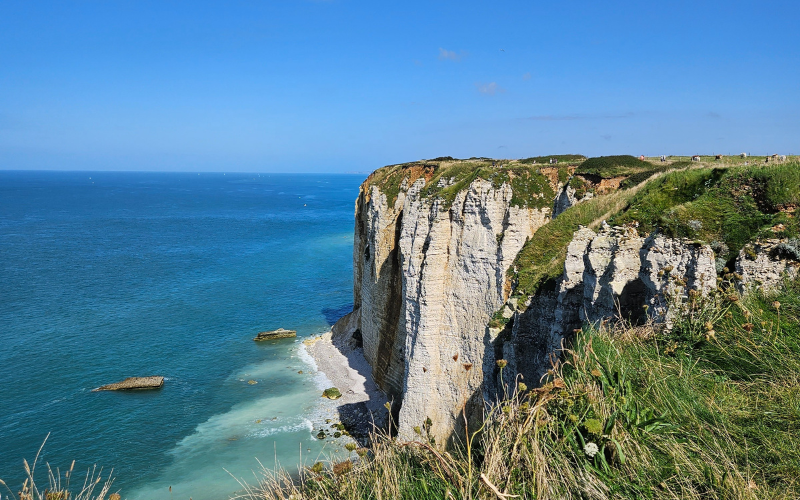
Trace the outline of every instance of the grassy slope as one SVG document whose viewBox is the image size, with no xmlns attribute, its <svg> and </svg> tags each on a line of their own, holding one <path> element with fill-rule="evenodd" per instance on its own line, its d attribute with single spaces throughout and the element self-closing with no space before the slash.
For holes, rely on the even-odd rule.
<svg viewBox="0 0 800 500">
<path fill-rule="evenodd" d="M 621 155 L 619 156 L 610 156 L 590 158 L 583 162 L 578 168 L 576 172 L 585 174 L 596 175 L 601 177 L 608 178 L 629 175 L 638 173 L 654 169 L 654 164 L 628 155 Z"/>
<path fill-rule="evenodd" d="M 610 220 L 611 224 L 639 223 L 640 232 L 648 234 L 657 229 L 670 236 L 689 238 L 712 244 L 719 257 L 727 261 L 734 258 L 742 247 L 757 236 L 798 237 L 798 219 L 782 211 L 788 206 L 800 204 L 800 164 L 789 163 L 770 167 L 753 166 L 724 169 L 702 168 L 670 173 L 650 183 L 635 196 L 628 207 Z M 768 229 L 783 223 L 783 230 L 773 232 Z"/>
<path fill-rule="evenodd" d="M 619 192 L 611 195 L 598 197 L 575 205 L 537 230 L 516 257 L 512 269 L 516 268 L 517 272 L 513 277 L 517 283 L 515 295 L 532 295 L 542 287 L 553 285 L 556 278 L 562 275 L 567 246 L 580 226 L 593 226 L 599 224 L 603 219 L 616 211 L 627 202 L 631 195 L 627 192 Z"/>
<path fill-rule="evenodd" d="M 667 167 L 680 169 L 654 177 L 661 169 L 649 170 L 631 175 L 621 187 L 628 187 L 610 195 L 597 197 L 577 204 L 538 230 L 519 253 L 512 267 L 519 271 L 511 277 L 517 281 L 516 295 L 532 294 L 561 275 L 567 245 L 580 225 L 595 226 L 604 218 L 612 225 L 638 223 L 640 234 L 647 235 L 657 230 L 671 236 L 688 238 L 711 244 L 721 261 L 730 264 L 744 245 L 758 236 L 796 238 L 800 233 L 798 218 L 784 210 L 800 204 L 800 164 L 792 163 L 766 166 L 696 167 L 678 163 Z M 639 189 L 628 180 L 650 180 Z M 783 228 L 775 232 L 771 228 Z"/>
</svg>

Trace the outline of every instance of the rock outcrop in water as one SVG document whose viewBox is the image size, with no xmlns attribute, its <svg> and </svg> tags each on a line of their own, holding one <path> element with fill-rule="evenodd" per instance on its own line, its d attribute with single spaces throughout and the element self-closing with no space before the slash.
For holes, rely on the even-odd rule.
<svg viewBox="0 0 800 500">
<path fill-rule="evenodd" d="M 120 382 L 110 384 L 99 387 L 92 391 L 116 391 L 139 390 L 149 390 L 161 388 L 164 383 L 164 377 L 160 376 L 149 376 L 145 377 L 129 377 Z"/>
<path fill-rule="evenodd" d="M 253 340 L 256 341 L 262 341 L 275 340 L 289 338 L 295 338 L 297 334 L 295 330 L 287 330 L 282 328 L 276 329 L 278 330 L 260 332 Z"/>
</svg>

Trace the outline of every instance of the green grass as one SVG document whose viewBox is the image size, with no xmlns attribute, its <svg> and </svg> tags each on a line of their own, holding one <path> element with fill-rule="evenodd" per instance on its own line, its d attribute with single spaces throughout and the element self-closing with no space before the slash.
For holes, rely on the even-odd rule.
<svg viewBox="0 0 800 500">
<path fill-rule="evenodd" d="M 578 166 L 576 173 L 581 173 L 595 175 L 605 178 L 617 177 L 634 174 L 654 169 L 654 164 L 647 161 L 644 161 L 629 155 L 619 155 L 617 156 L 608 156 L 589 158 Z"/>
<path fill-rule="evenodd" d="M 796 163 L 785 163 L 780 165 L 752 167 L 748 170 L 754 181 L 764 186 L 764 196 L 765 200 L 768 204 L 768 208 L 773 210 L 790 205 L 800 205 L 800 164 Z"/>
<path fill-rule="evenodd" d="M 457 160 L 452 162 L 431 160 L 424 163 L 396 165 L 385 167 L 376 171 L 367 182 L 368 186 L 376 185 L 385 194 L 390 205 L 394 203 L 405 182 L 409 184 L 411 169 L 415 167 L 429 169 L 429 178 L 421 192 L 422 198 L 439 199 L 444 208 L 449 208 L 458 193 L 464 190 L 474 181 L 479 178 L 489 181 L 497 189 L 505 183 L 511 185 L 513 194 L 511 202 L 512 206 L 537 208 L 551 207 L 556 194 L 548 178 L 541 173 L 538 166 L 518 164 L 514 162 L 496 161 L 503 166 L 497 167 L 492 165 L 492 161 Z M 562 176 L 559 170 L 559 178 Z"/>
<path fill-rule="evenodd" d="M 524 164 L 549 164 L 550 159 L 555 158 L 560 163 L 570 163 L 574 164 L 582 162 L 587 159 L 585 156 L 576 154 L 568 154 L 562 155 L 539 156 L 526 158 L 518 161 Z"/>
<path fill-rule="evenodd" d="M 532 295 L 544 287 L 552 287 L 556 279 L 562 275 L 567 246 L 580 226 L 588 226 L 609 213 L 613 213 L 626 203 L 631 194 L 624 190 L 616 193 L 591 199 L 577 204 L 567 209 L 557 217 L 538 229 L 526 243 L 516 257 L 511 269 L 517 268 L 517 273 L 510 277 L 516 282 L 515 295 L 523 296 Z"/>
<path fill-rule="evenodd" d="M 496 498 L 511 494 L 523 499 L 788 499 L 800 498 L 800 283 L 793 282 L 777 295 L 734 296 L 722 292 L 683 305 L 684 313 L 670 332 L 650 324 L 634 328 L 620 324 L 600 329 L 585 327 L 541 389 L 530 390 L 522 384 L 508 387 L 512 396 L 489 409 L 484 426 L 463 439 L 464 445 L 445 453 L 429 445 L 423 425 L 415 442 L 401 442 L 381 434 L 372 450 L 354 463 L 330 465 L 303 472 L 300 481 L 293 482 L 284 474 L 267 472 L 265 480 L 245 492 L 246 499 L 290 498 L 358 500 L 367 498 L 446 499 Z"/>
<path fill-rule="evenodd" d="M 588 181 L 579 175 L 575 175 L 569 179 L 568 186 L 575 190 L 575 197 L 580 200 L 588 193 L 594 193 L 594 188 L 591 182 Z"/>
<path fill-rule="evenodd" d="M 662 173 L 671 170 L 683 169 L 690 166 L 691 162 L 685 161 L 687 162 L 676 162 L 666 165 L 660 165 L 652 169 L 636 173 L 631 175 L 621 183 L 620 188 L 623 189 L 628 189 L 637 185 L 649 179 L 654 175 L 658 173 Z"/>
<path fill-rule="evenodd" d="M 684 170 L 668 173 L 648 184 L 636 194 L 626 208 L 611 218 L 610 223 L 619 225 L 637 222 L 641 233 L 648 234 L 657 230 L 669 236 L 688 238 L 712 245 L 720 258 L 727 261 L 735 257 L 744 246 L 758 236 L 781 237 L 796 237 L 800 231 L 796 217 L 781 211 L 785 207 L 800 204 L 800 165 L 795 163 L 763 167 L 759 166 L 735 167 L 724 169 L 702 168 Z M 783 223 L 784 230 L 775 232 L 769 229 Z"/>
</svg>

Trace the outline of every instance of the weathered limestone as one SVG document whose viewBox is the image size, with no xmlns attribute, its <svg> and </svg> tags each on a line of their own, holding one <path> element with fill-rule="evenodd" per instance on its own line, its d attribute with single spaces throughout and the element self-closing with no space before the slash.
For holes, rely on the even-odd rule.
<svg viewBox="0 0 800 500">
<path fill-rule="evenodd" d="M 507 183 L 498 188 L 479 178 L 455 195 L 451 205 L 420 195 L 426 180 L 419 178 L 412 184 L 402 186 L 395 199 L 390 199 L 375 185 L 364 184 L 357 200 L 354 257 L 354 310 L 333 327 L 333 339 L 354 346 L 362 345 L 376 384 L 390 397 L 399 439 L 418 439 L 413 429 L 431 419 L 430 434 L 441 446 L 464 434 L 462 412 L 471 418 L 481 414 L 484 402 L 503 393 L 496 362 L 501 357 L 509 362 L 503 373 L 503 383 L 510 384 L 521 374 L 529 388 L 536 385 L 551 366 L 563 345 L 584 323 L 618 319 L 639 323 L 649 320 L 671 324 L 677 311 L 669 306 L 693 290 L 705 295 L 718 286 L 714 251 L 707 245 L 656 235 L 641 237 L 635 227 L 610 227 L 604 223 L 598 232 L 585 228 L 578 229 L 568 247 L 563 274 L 553 286 L 526 299 L 508 298 L 511 288 L 505 274 L 527 239 L 549 220 L 549 209 L 511 207 L 512 189 Z M 772 287 L 784 275 L 797 275 L 799 264 L 786 256 L 788 242 L 763 242 L 737 259 L 737 268 L 746 281 Z M 558 211 L 577 202 L 568 188 L 560 191 L 562 200 L 553 206 Z M 505 329 L 486 327 L 495 311 L 510 320 Z"/>
<path fill-rule="evenodd" d="M 543 291 L 532 297 L 528 308 L 514 317 L 510 341 L 503 345 L 503 356 L 510 362 L 504 380 L 512 380 L 516 374 L 522 374 L 529 385 L 536 385 L 552 365 L 563 342 L 586 322 L 623 318 L 637 323 L 645 321 L 648 317 L 659 322 L 670 322 L 669 296 L 684 295 L 691 289 L 705 294 L 717 286 L 713 251 L 707 246 L 697 245 L 686 240 L 673 239 L 660 236 L 640 237 L 634 228 L 612 228 L 605 225 L 599 233 L 583 228 L 576 232 L 569 246 L 565 262 L 565 272 L 558 282 L 554 291 Z"/>
<path fill-rule="evenodd" d="M 736 272 L 742 276 L 743 292 L 750 287 L 759 288 L 764 291 L 774 290 L 784 279 L 797 277 L 800 266 L 800 244 L 799 240 L 776 239 L 767 239 L 758 241 L 743 248 L 740 252 L 735 264 Z"/>
<path fill-rule="evenodd" d="M 260 332 L 253 340 L 256 341 L 264 341 L 281 339 L 288 338 L 295 338 L 297 334 L 295 330 L 287 330 L 282 328 L 276 329 L 278 330 Z"/>
<path fill-rule="evenodd" d="M 593 193 L 589 192 L 585 194 L 581 199 L 576 196 L 577 190 L 566 184 L 558 194 L 554 203 L 553 214 L 554 218 L 561 214 L 567 209 L 582 201 L 588 200 L 593 198 Z"/>
<path fill-rule="evenodd" d="M 120 382 L 110 384 L 99 387 L 92 391 L 114 391 L 137 390 L 144 390 L 157 389 L 162 387 L 164 382 L 164 376 L 149 376 L 147 377 L 129 377 Z"/>
<path fill-rule="evenodd" d="M 429 416 L 432 421 L 431 434 L 442 444 L 452 437 L 463 408 L 470 410 L 481 406 L 485 395 L 484 372 L 492 373 L 494 362 L 494 338 L 486 326 L 492 314 L 502 306 L 507 294 L 504 274 L 528 237 L 548 220 L 548 209 L 511 207 L 512 189 L 508 184 L 495 189 L 490 183 L 479 178 L 457 195 L 450 206 L 419 196 L 425 180 L 419 179 L 405 192 L 400 191 L 393 206 L 375 185 L 368 193 L 362 188 L 357 204 L 354 258 L 354 308 L 366 358 L 372 366 L 375 380 L 394 400 L 393 410 L 401 439 L 414 439 L 414 426 L 421 426 Z"/>
</svg>

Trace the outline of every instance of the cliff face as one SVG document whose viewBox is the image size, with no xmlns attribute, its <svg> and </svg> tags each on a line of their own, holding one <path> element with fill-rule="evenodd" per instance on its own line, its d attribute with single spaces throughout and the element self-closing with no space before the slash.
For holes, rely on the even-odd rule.
<svg viewBox="0 0 800 500">
<path fill-rule="evenodd" d="M 584 324 L 619 318 L 638 323 L 650 320 L 670 326 L 677 311 L 669 305 L 715 289 L 721 262 L 732 261 L 744 292 L 752 285 L 770 289 L 786 276 L 796 276 L 800 267 L 800 243 L 795 239 L 753 240 L 735 256 L 716 241 L 717 253 L 700 239 L 670 238 L 656 233 L 643 237 L 638 218 L 631 218 L 612 228 L 601 220 L 624 208 L 646 222 L 649 211 L 635 205 L 633 188 L 618 206 L 613 196 L 602 198 L 620 187 L 621 177 L 600 178 L 572 176 L 566 170 L 484 165 L 424 165 L 387 167 L 376 172 L 362 185 L 356 206 L 354 258 L 354 311 L 335 325 L 334 335 L 351 336 L 361 344 L 377 385 L 393 399 L 392 412 L 400 440 L 418 439 L 415 428 L 424 429 L 441 445 L 463 435 L 464 416 L 480 418 L 484 403 L 503 393 L 496 360 L 507 360 L 502 382 L 509 384 L 519 375 L 530 388 L 536 386 L 552 365 L 562 346 Z M 515 283 L 515 259 L 523 247 L 537 249 L 536 265 L 551 265 L 555 273 L 538 289 L 520 285 L 534 295 L 521 297 Z M 698 194 L 655 186 L 654 192 L 676 193 L 692 203 Z M 561 249 L 571 235 L 564 256 L 543 252 L 553 240 Z M 527 246 L 525 242 L 547 223 L 549 228 L 570 227 L 559 240 L 559 230 L 544 229 Z M 559 214 L 579 202 L 578 212 L 551 220 L 551 208 Z M 498 311 L 508 322 L 504 328 L 491 328 L 500 318 L 492 316 Z M 705 227 L 701 221 L 689 219 L 688 227 Z M 708 187 L 710 181 L 701 178 L 697 185 Z M 599 226 L 597 232 L 579 224 Z"/>
<path fill-rule="evenodd" d="M 613 228 L 605 225 L 598 234 L 585 227 L 576 232 L 567 250 L 563 276 L 558 280 L 554 291 L 543 291 L 530 298 L 528 308 L 515 314 L 510 341 L 503 345 L 504 356 L 509 362 L 509 373 L 521 375 L 534 386 L 553 364 L 553 356 L 567 339 L 586 322 L 622 318 L 639 324 L 649 318 L 657 322 L 671 323 L 670 297 L 684 296 L 692 289 L 704 294 L 717 287 L 714 254 L 709 246 L 661 236 L 641 237 L 634 228 Z"/>
<path fill-rule="evenodd" d="M 442 443 L 450 437 L 463 407 L 468 412 L 484 403 L 485 372 L 493 373 L 494 359 L 493 339 L 487 327 L 492 314 L 502 306 L 507 294 L 505 272 L 528 237 L 548 220 L 549 209 L 512 207 L 513 188 L 505 183 L 498 188 L 486 180 L 476 179 L 456 194 L 448 208 L 441 199 L 425 198 L 419 194 L 426 181 L 420 177 L 406 191 L 400 190 L 393 205 L 378 186 L 363 186 L 357 202 L 354 259 L 354 308 L 366 358 L 372 366 L 375 380 L 394 400 L 393 410 L 401 439 L 413 439 L 415 426 L 423 427 L 427 418 L 431 418 L 430 434 Z"/>
</svg>

